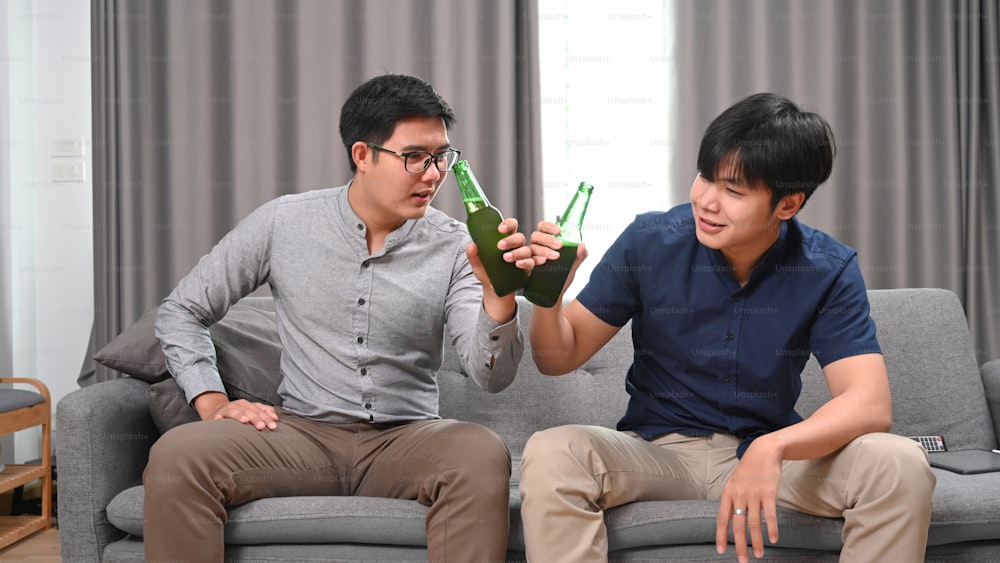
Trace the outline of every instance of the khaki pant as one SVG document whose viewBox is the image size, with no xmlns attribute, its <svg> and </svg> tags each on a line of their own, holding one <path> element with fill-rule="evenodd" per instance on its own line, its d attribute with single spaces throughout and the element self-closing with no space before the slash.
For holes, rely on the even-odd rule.
<svg viewBox="0 0 1000 563">
<path fill-rule="evenodd" d="M 259 430 L 232 420 L 203 421 L 178 426 L 162 436 L 153 447 L 143 478 L 145 488 L 144 541 L 147 562 L 222 562 L 224 555 L 223 526 L 226 519 L 225 508 L 265 497 L 320 495 L 346 495 L 414 499 L 430 507 L 426 518 L 429 561 L 463 563 L 504 560 L 508 540 L 510 455 L 503 441 L 492 431 L 474 424 L 449 420 L 435 420 L 396 424 L 335 424 L 312 421 L 281 411 L 276 431 Z"/>
<path fill-rule="evenodd" d="M 739 440 L 721 433 L 706 437 L 691 437 L 668 433 L 650 442 L 627 433 L 599 427 L 572 425 L 553 428 L 533 434 L 526 445 L 522 459 L 520 489 L 527 558 L 530 563 L 583 563 L 608 561 L 608 545 L 603 510 L 640 500 L 719 499 L 727 481 L 737 465 L 736 450 Z M 922 446 L 908 438 L 880 433 L 861 436 L 833 454 L 816 460 L 784 461 L 777 505 L 819 516 L 844 518 L 842 562 L 923 561 L 925 551 L 935 479 Z M 706 553 L 716 554 L 714 544 L 705 546 Z"/>
</svg>

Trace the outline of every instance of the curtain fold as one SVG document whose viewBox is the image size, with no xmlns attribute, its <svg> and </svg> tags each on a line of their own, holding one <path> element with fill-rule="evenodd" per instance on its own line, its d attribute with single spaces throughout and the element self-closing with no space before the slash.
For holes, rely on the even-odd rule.
<svg viewBox="0 0 1000 563">
<path fill-rule="evenodd" d="M 188 2 L 172 0 L 92 0 L 95 251 L 95 319 L 92 348 L 98 350 L 151 307 L 155 306 L 212 246 L 252 209 L 281 194 L 342 185 L 352 177 L 338 130 L 340 107 L 351 91 L 366 79 L 387 72 L 419 75 L 431 83 L 454 108 L 459 121 L 450 133 L 452 144 L 462 149 L 496 206 L 534 221 L 541 181 L 539 159 L 536 1 L 372 0 L 321 1 L 219 0 Z M 450 178 L 433 205 L 462 220 L 465 208 Z M 84 368 L 81 385 L 119 375 L 99 366 Z"/>
<path fill-rule="evenodd" d="M 963 196 L 965 258 L 962 288 L 971 330 L 977 338 L 977 352 L 982 360 L 1000 358 L 1000 214 L 1000 10 L 994 0 L 962 0 L 957 3 L 954 13 L 957 51 L 956 102 L 958 112 L 959 152 L 959 189 Z"/>
<path fill-rule="evenodd" d="M 964 302 L 979 361 L 1000 357 L 1000 290 L 996 281 L 1000 268 L 1000 146 L 998 69 L 1000 25 L 995 2 L 984 0 L 916 1 L 894 0 L 764 0 L 749 2 L 717 0 L 680 0 L 675 3 L 679 108 L 675 138 L 687 141 L 675 143 L 673 186 L 683 201 L 694 175 L 698 143 L 707 124 L 721 111 L 744 96 L 761 91 L 774 91 L 829 119 L 839 147 L 832 177 L 820 187 L 799 215 L 803 221 L 829 233 L 858 250 L 860 263 L 869 288 L 938 287 L 954 290 Z"/>
</svg>

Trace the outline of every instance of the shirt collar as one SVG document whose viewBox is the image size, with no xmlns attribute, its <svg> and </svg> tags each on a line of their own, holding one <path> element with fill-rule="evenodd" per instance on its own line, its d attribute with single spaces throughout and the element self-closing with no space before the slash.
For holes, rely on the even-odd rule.
<svg viewBox="0 0 1000 563">
<path fill-rule="evenodd" d="M 758 282 L 759 280 L 775 270 L 775 265 L 782 262 L 784 258 L 784 251 L 788 235 L 790 221 L 798 221 L 794 216 L 793 218 L 781 222 L 779 235 L 776 241 L 768 249 L 751 272 L 749 281 L 747 285 Z"/>
<path fill-rule="evenodd" d="M 354 180 L 342 188 L 340 195 L 336 199 L 336 204 L 339 215 L 346 229 L 355 236 L 365 240 L 367 233 L 367 227 L 364 222 L 355 212 L 350 204 L 348 196 L 349 189 Z M 418 221 L 414 219 L 408 219 L 399 227 L 390 233 L 386 238 L 385 248 L 388 249 L 397 244 L 408 236 L 415 226 Z"/>
<path fill-rule="evenodd" d="M 775 242 L 765 252 L 751 272 L 747 284 L 741 289 L 732 274 L 732 268 L 720 250 L 702 246 L 707 250 L 714 270 L 722 277 L 727 280 L 726 283 L 732 285 L 734 292 L 738 292 L 756 283 L 774 269 L 774 264 L 782 260 L 789 230 L 789 222 L 798 222 L 794 216 L 791 220 L 781 221 L 779 235 Z"/>
</svg>

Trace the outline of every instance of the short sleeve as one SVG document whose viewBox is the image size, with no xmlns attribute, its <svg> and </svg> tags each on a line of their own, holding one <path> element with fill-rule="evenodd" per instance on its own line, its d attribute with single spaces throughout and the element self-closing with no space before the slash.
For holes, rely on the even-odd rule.
<svg viewBox="0 0 1000 563">
<path fill-rule="evenodd" d="M 822 367 L 840 359 L 857 355 L 881 352 L 876 333 L 876 326 L 871 316 L 866 287 L 859 267 L 856 254 L 853 253 L 821 302 L 810 335 L 810 349 Z"/>
</svg>

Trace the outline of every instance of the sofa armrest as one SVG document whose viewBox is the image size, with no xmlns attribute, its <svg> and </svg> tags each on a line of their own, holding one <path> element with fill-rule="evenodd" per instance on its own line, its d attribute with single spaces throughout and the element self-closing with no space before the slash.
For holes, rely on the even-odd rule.
<svg viewBox="0 0 1000 563">
<path fill-rule="evenodd" d="M 1000 358 L 986 363 L 981 368 L 981 373 L 994 428 L 998 441 L 1000 441 Z"/>
<path fill-rule="evenodd" d="M 101 561 L 104 546 L 126 535 L 107 521 L 106 508 L 111 499 L 121 491 L 141 483 L 142 473 L 147 462 L 149 449 L 159 436 L 149 412 L 150 384 L 134 378 L 122 378 L 95 384 L 72 392 L 59 401 L 56 411 L 56 453 L 58 460 L 59 516 L 60 539 L 63 561 Z"/>
</svg>

